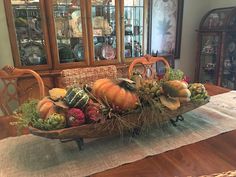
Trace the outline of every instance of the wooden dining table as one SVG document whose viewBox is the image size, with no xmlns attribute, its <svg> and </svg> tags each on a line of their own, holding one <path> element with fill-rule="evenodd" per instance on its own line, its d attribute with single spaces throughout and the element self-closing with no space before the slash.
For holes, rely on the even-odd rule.
<svg viewBox="0 0 236 177">
<path fill-rule="evenodd" d="M 197 176 L 206 174 L 210 174 L 228 171 L 232 170 L 236 170 L 236 130 L 235 130 L 207 139 L 203 141 L 188 145 L 172 150 L 140 160 L 135 162 L 123 165 L 116 168 L 99 173 L 91 176 L 94 177 L 168 177 Z M 204 84 L 210 96 L 228 92 L 231 90 L 224 88 L 220 87 L 209 84 Z"/>
<path fill-rule="evenodd" d="M 203 141 L 188 145 L 172 150 L 156 155 L 145 158 L 132 163 L 127 164 L 99 173 L 92 175 L 91 177 L 149 177 L 188 176 L 197 176 L 205 174 L 209 174 L 231 170 L 236 169 L 236 130 L 229 132 L 207 139 Z M 13 127 L 9 126 L 9 123 L 12 119 L 12 117 L 9 116 L 5 117 L 0 117 L 0 139 L 5 138 L 9 136 L 15 136 L 16 133 Z M 224 88 L 220 87 L 209 84 L 204 84 L 210 96 L 228 92 L 231 90 Z"/>
</svg>

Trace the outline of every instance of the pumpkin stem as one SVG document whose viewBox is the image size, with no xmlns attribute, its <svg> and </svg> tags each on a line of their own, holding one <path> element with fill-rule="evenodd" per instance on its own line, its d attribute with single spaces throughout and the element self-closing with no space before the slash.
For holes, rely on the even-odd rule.
<svg viewBox="0 0 236 177">
<path fill-rule="evenodd" d="M 131 80 L 123 78 L 118 78 L 117 81 L 117 85 L 118 85 L 122 88 L 126 90 L 131 92 L 135 92 L 136 90 L 135 82 Z"/>
</svg>

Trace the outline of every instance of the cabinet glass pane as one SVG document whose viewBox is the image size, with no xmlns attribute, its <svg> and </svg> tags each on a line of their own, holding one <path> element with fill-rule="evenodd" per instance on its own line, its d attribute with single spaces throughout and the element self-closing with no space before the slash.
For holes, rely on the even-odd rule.
<svg viewBox="0 0 236 177">
<path fill-rule="evenodd" d="M 143 55 L 143 17 L 144 7 L 143 0 L 125 0 L 124 3 L 124 13 L 125 33 L 124 39 L 125 47 L 125 58 L 139 57 Z"/>
<path fill-rule="evenodd" d="M 223 70 L 221 82 L 221 86 L 226 87 L 230 89 L 235 89 L 235 85 L 236 69 L 236 35 L 234 34 L 227 34 L 225 43 L 223 68 Z"/>
<path fill-rule="evenodd" d="M 227 22 L 227 18 L 232 9 L 230 8 L 227 9 L 217 10 L 212 11 L 207 17 L 204 22 L 202 26 L 203 28 L 214 29 L 221 28 L 225 26 Z"/>
<path fill-rule="evenodd" d="M 27 0 L 29 1 L 21 0 L 11 0 L 12 7 L 13 11 L 13 16 L 15 24 L 16 31 L 17 43 L 19 51 L 20 59 L 21 66 L 25 66 L 40 65 L 47 64 L 45 48 L 45 44 L 43 32 L 42 28 L 42 24 L 40 10 L 40 4 L 39 0 Z"/>
<path fill-rule="evenodd" d="M 92 19 L 93 37 L 94 47 L 95 61 L 104 60 L 114 60 L 116 57 L 116 48 L 117 44 L 116 31 L 116 17 L 115 4 L 115 0 L 92 0 Z"/>
<path fill-rule="evenodd" d="M 61 63 L 76 62 L 80 62 L 84 61 L 84 44 L 82 34 L 83 33 L 82 28 L 82 22 L 81 13 L 80 0 L 54 0 L 53 3 L 54 21 L 55 25 L 55 29 L 57 40 L 58 51 L 59 57 L 59 62 Z"/>
<path fill-rule="evenodd" d="M 219 36 L 213 35 L 203 35 L 202 38 L 200 58 L 200 82 L 208 82 L 216 84 L 216 76 L 217 68 L 216 63 L 217 65 L 217 60 L 219 53 L 218 46 L 219 48 L 219 43 L 220 41 Z"/>
</svg>

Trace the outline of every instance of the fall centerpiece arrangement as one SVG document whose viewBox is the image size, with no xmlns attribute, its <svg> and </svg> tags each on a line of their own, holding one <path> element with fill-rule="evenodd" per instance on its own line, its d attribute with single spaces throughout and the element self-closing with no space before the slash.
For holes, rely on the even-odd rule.
<svg viewBox="0 0 236 177">
<path fill-rule="evenodd" d="M 109 135 L 120 134 L 131 131 L 138 130 L 145 130 L 154 125 L 160 125 L 179 115 L 192 110 L 208 102 L 209 100 L 206 90 L 201 83 L 196 83 L 188 84 L 184 79 L 184 74 L 182 71 L 169 68 L 169 65 L 166 66 L 166 74 L 161 78 L 151 77 L 147 78 L 148 72 L 141 73 L 137 70 L 133 71 L 132 64 L 129 70 L 130 79 L 122 78 L 113 80 L 105 78 L 99 79 L 89 86 L 85 82 L 83 86 L 75 84 L 67 88 L 54 88 L 49 91 L 49 95 L 39 100 L 30 100 L 22 105 L 16 112 L 17 123 L 18 127 L 29 127 L 32 134 L 53 139 L 62 139 L 95 138 Z M 152 60 L 147 60 L 144 64 L 152 64 Z M 166 62 L 163 58 L 158 58 L 155 62 L 160 60 Z M 142 59 L 139 63 L 143 64 Z"/>
</svg>

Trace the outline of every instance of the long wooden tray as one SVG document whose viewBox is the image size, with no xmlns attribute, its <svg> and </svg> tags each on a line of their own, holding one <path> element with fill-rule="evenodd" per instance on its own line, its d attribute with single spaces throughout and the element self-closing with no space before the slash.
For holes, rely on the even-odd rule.
<svg viewBox="0 0 236 177">
<path fill-rule="evenodd" d="M 100 123 L 83 125 L 81 126 L 62 129 L 58 130 L 48 131 L 41 130 L 31 127 L 29 129 L 32 134 L 43 137 L 51 139 L 62 139 L 60 140 L 67 139 L 90 138 L 99 138 L 111 135 L 116 135 L 120 133 L 120 128 L 119 130 L 118 122 L 117 124 L 113 122 L 112 128 L 108 126 L 111 121 L 112 120 L 108 120 L 104 123 Z M 203 101 L 199 102 L 189 102 L 182 104 L 180 108 L 179 109 L 175 111 L 171 111 L 167 109 L 158 116 L 161 116 L 161 120 L 163 120 L 167 121 L 178 116 L 195 109 L 209 102 L 209 98 L 208 98 Z M 133 125 L 133 129 L 140 126 L 140 121 L 138 121 L 139 114 L 130 114 L 123 118 L 121 119 L 125 119 L 128 123 Z M 126 131 L 127 131 L 131 129 L 127 127 L 125 127 L 121 130 Z"/>
</svg>

